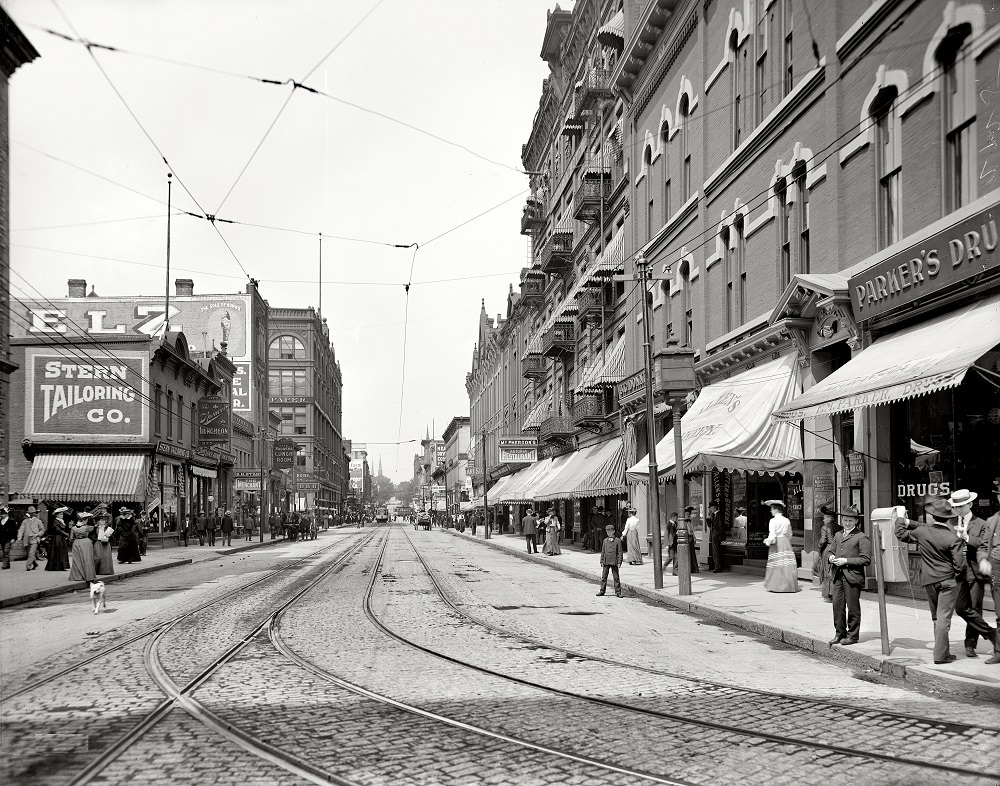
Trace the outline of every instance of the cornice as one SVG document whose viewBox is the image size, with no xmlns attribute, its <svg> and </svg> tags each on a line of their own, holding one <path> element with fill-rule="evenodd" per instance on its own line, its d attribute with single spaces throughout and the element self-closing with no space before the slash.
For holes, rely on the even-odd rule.
<svg viewBox="0 0 1000 786">
<path fill-rule="evenodd" d="M 759 362 L 778 358 L 792 347 L 797 352 L 799 365 L 803 367 L 809 365 L 808 332 L 814 322 L 810 319 L 796 318 L 786 318 L 751 335 L 736 339 L 732 343 L 725 345 L 695 365 L 699 378 L 709 383 L 755 367 Z"/>
<path fill-rule="evenodd" d="M 660 43 L 652 57 L 648 59 L 637 76 L 636 82 L 642 82 L 634 92 L 634 99 L 628 113 L 633 117 L 643 112 L 676 60 L 681 51 L 697 28 L 698 18 L 697 8 L 693 8 L 686 18 L 678 26 L 675 32 Z M 641 78 L 643 71 L 647 72 L 645 78 Z"/>
</svg>

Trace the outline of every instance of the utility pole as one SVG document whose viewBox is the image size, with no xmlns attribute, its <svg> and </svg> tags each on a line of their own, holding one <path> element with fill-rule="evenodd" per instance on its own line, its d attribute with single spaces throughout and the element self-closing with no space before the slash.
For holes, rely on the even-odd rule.
<svg viewBox="0 0 1000 786">
<path fill-rule="evenodd" d="M 654 586 L 657 590 L 663 588 L 661 525 L 661 514 L 659 500 L 658 473 L 653 405 L 651 316 L 647 299 L 648 287 L 651 276 L 650 263 L 640 251 L 634 259 L 641 285 L 640 290 L 643 324 L 643 352 L 646 395 L 645 399 L 647 439 L 649 450 L 648 478 L 649 512 L 651 523 L 653 550 Z M 678 474 L 678 485 L 682 484 L 682 475 Z"/>
<path fill-rule="evenodd" d="M 486 431 L 484 425 L 481 433 L 483 468 L 483 519 L 484 539 L 490 539 L 490 530 L 488 518 L 487 491 L 486 462 Z"/>
</svg>

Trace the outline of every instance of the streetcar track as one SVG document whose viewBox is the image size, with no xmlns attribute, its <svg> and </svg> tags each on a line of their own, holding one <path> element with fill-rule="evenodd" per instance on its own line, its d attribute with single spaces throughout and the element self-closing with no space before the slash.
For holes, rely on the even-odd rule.
<svg viewBox="0 0 1000 786">
<path fill-rule="evenodd" d="M 424 653 L 456 665 L 531 688 L 567 698 L 586 701 L 602 706 L 662 719 L 764 739 L 775 743 L 825 751 L 855 758 L 864 758 L 977 778 L 990 777 L 987 772 L 936 762 L 850 748 L 842 746 L 757 730 L 751 730 L 723 723 L 688 717 L 674 713 L 632 706 L 614 700 L 591 696 L 536 683 L 433 650 L 396 633 L 369 613 L 371 621 L 394 639 Z M 456 608 L 447 597 L 408 534 L 404 531 L 404 536 L 409 546 L 420 561 L 425 573 L 437 591 L 439 596 L 461 616 L 473 623 L 505 637 L 527 641 L 546 650 L 574 656 L 622 667 L 621 663 L 602 658 L 594 658 L 582 653 L 575 653 L 540 642 L 536 642 L 477 620 Z M 795 700 L 807 704 L 831 705 L 841 709 L 848 708 L 858 713 L 858 708 L 824 701 L 815 702 L 799 697 L 748 689 L 749 692 Z M 982 727 L 969 725 L 964 728 L 970 731 L 993 731 Z M 369 600 L 366 600 L 366 612 L 370 611 Z M 724 686 L 731 690 L 741 690 L 730 686 Z M 893 713 L 883 713 L 891 718 Z M 924 723 L 930 722 L 921 718 Z"/>
<path fill-rule="evenodd" d="M 268 626 L 275 614 L 292 605 L 318 582 L 335 571 L 363 549 L 374 537 L 374 532 L 368 538 L 355 542 L 314 580 L 293 595 L 280 607 L 254 626 L 251 632 L 217 656 L 192 679 L 182 687 L 173 682 L 160 661 L 157 651 L 158 643 L 173 627 L 194 614 L 225 599 L 229 593 L 188 613 L 180 615 L 144 635 L 154 634 L 144 647 L 144 659 L 148 673 L 166 697 L 127 733 L 113 742 L 70 781 L 68 786 L 83 786 L 99 776 L 104 769 L 123 754 L 150 729 L 154 727 L 176 707 L 184 710 L 201 724 L 261 759 L 314 783 L 332 783 L 341 786 L 355 786 L 352 782 L 319 770 L 308 763 L 244 732 L 210 711 L 189 695 L 211 678 L 218 670 L 232 659 Z M 300 562 L 328 550 L 339 542 L 303 558 Z M 254 581 L 245 586 L 251 587 L 260 582 Z"/>
<path fill-rule="evenodd" d="M 60 670 L 46 675 L 43 679 L 33 682 L 0 697 L 0 703 L 8 701 L 22 695 L 50 685 L 91 663 L 116 652 L 180 620 L 198 613 L 226 599 L 240 594 L 249 589 L 299 565 L 337 546 L 341 545 L 343 541 L 337 541 L 277 568 L 256 579 L 222 594 L 171 618 L 130 636 L 91 655 L 87 656 Z"/>
<path fill-rule="evenodd" d="M 276 650 L 289 660 L 323 680 L 354 693 L 388 706 L 455 728 L 541 753 L 619 774 L 669 786 L 695 786 L 691 782 L 663 777 L 652 773 L 631 769 L 609 762 L 554 748 L 514 737 L 421 708 L 376 692 L 337 676 L 301 656 L 289 647 L 280 634 L 280 619 L 285 609 L 273 615 L 268 631 L 269 638 Z M 376 556 L 372 569 L 362 572 L 370 577 L 364 595 L 364 609 L 366 617 L 379 629 L 393 638 L 397 638 L 378 621 L 371 609 L 370 603 L 375 583 L 381 576 L 379 569 L 389 541 L 392 529 L 391 524 Z"/>
</svg>

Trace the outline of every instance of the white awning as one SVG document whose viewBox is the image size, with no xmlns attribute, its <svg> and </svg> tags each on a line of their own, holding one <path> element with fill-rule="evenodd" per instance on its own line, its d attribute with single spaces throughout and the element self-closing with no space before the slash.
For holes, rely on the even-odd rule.
<svg viewBox="0 0 1000 786">
<path fill-rule="evenodd" d="M 786 355 L 726 380 L 709 385 L 701 390 L 696 401 L 681 419 L 684 472 L 703 471 L 715 468 L 761 473 L 801 471 L 803 459 L 798 426 L 770 419 L 773 412 L 793 399 L 799 390 L 796 355 Z M 672 428 L 656 446 L 659 482 L 675 477 L 674 431 Z M 649 459 L 648 454 L 626 472 L 632 482 L 647 482 Z"/>
<path fill-rule="evenodd" d="M 145 491 L 148 474 L 148 462 L 145 454 L 108 452 L 69 453 L 40 453 L 34 459 L 29 476 L 21 492 L 21 496 L 74 502 L 95 500 L 141 502 L 146 499 Z"/>
<path fill-rule="evenodd" d="M 1000 295 L 998 295 L 881 338 L 800 396 L 777 410 L 773 418 L 782 421 L 795 421 L 908 399 L 959 385 L 970 367 L 987 352 L 1000 343 Z"/>
<path fill-rule="evenodd" d="M 597 36 L 598 42 L 605 46 L 620 49 L 624 48 L 625 38 L 625 21 L 623 11 L 619 10 L 612 16 L 610 20 L 599 29 Z"/>
<path fill-rule="evenodd" d="M 574 489 L 594 471 L 601 461 L 595 458 L 601 451 L 601 444 L 578 449 L 567 457 L 558 471 L 552 474 L 536 492 L 535 498 L 546 501 L 570 498 Z"/>
<path fill-rule="evenodd" d="M 217 478 L 217 470 L 204 468 L 192 464 L 191 469 L 192 473 L 196 476 L 208 478 Z"/>
<path fill-rule="evenodd" d="M 625 338 L 623 334 L 614 345 L 605 354 L 602 361 L 599 356 L 596 362 L 588 367 L 576 388 L 577 393 L 613 386 L 625 378 Z"/>
<path fill-rule="evenodd" d="M 528 502 L 532 501 L 531 489 L 534 484 L 534 480 L 544 475 L 552 462 L 551 457 L 536 462 L 530 466 L 513 474 L 509 483 L 502 491 L 496 501 L 500 502 Z"/>
</svg>

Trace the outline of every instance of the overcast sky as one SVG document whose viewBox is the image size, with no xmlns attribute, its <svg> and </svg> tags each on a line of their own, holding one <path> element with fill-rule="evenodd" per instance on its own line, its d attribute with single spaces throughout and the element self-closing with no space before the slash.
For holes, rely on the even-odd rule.
<svg viewBox="0 0 1000 786">
<path fill-rule="evenodd" d="M 219 223 L 223 240 L 206 220 L 175 214 L 171 230 L 171 278 L 190 277 L 198 294 L 244 291 L 249 276 L 259 280 L 262 295 L 276 308 L 318 305 L 319 232 L 324 234 L 322 307 L 344 377 L 344 437 L 370 443 L 420 439 L 432 425 L 438 437 L 454 415 L 468 415 L 466 387 L 481 299 L 492 316 L 505 310 L 507 290 L 526 261 L 526 243 L 518 228 L 529 179 L 517 171 L 548 69 L 539 56 L 549 3 L 542 0 L 143 0 L 5 0 L 4 7 L 42 55 L 16 72 L 10 86 L 12 296 L 64 297 L 68 278 L 85 278 L 101 296 L 156 295 L 164 291 L 167 160 L 174 175 L 173 207 L 301 233 Z M 416 443 L 370 445 L 370 460 L 397 481 L 410 477 Z M 334 98 L 246 77 L 297 81 Z M 62 39 L 41 28 L 125 51 L 111 52 Z M 411 280 L 404 370 L 405 281 Z M 419 242 L 419 251 L 391 248 Z"/>
</svg>

